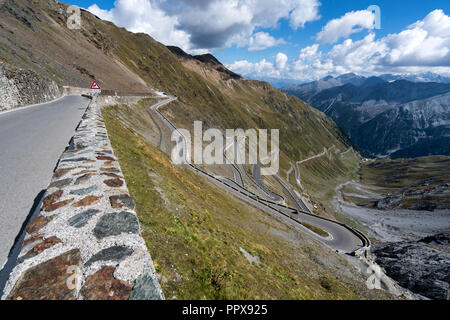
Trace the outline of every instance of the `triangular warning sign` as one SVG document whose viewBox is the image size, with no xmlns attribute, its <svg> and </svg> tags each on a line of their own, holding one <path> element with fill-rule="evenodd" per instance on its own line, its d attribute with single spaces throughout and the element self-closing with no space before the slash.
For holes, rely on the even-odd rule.
<svg viewBox="0 0 450 320">
<path fill-rule="evenodd" d="M 93 82 L 90 88 L 91 89 L 95 89 L 100 90 L 101 89 L 97 83 L 98 82 L 94 81 Z"/>
</svg>

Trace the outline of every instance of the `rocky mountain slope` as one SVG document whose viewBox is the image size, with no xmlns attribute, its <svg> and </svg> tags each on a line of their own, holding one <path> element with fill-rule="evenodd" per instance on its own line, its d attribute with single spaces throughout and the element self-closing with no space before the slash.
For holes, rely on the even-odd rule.
<svg viewBox="0 0 450 320">
<path fill-rule="evenodd" d="M 104 117 L 113 148 L 119 159 L 130 193 L 136 202 L 136 211 L 141 223 L 143 236 L 152 255 L 165 296 L 169 298 L 256 298 L 334 298 L 392 298 L 389 294 L 376 290 L 368 290 L 364 282 L 368 276 L 359 273 L 341 256 L 306 234 L 212 186 L 207 180 L 171 162 L 167 152 L 171 149 L 170 134 L 160 127 L 147 108 L 158 99 L 149 98 L 138 103 L 118 104 L 104 109 Z M 332 150 L 325 156 L 315 159 L 302 168 L 302 186 L 294 186 L 300 194 L 315 200 L 316 190 L 327 192 L 353 172 L 358 156 L 352 152 L 341 153 L 349 149 L 350 143 L 332 120 L 299 99 L 271 87 L 268 83 L 244 79 L 228 70 L 211 55 L 191 56 L 175 48 L 168 48 L 144 34 L 133 34 L 85 11 L 81 11 L 82 29 L 72 30 L 67 28 L 67 5 L 56 1 L 26 0 L 5 0 L 0 13 L 0 59 L 6 63 L 35 71 L 52 79 L 59 84 L 88 87 L 95 78 L 103 89 L 129 93 L 146 93 L 153 96 L 153 88 L 177 96 L 178 100 L 159 110 L 179 128 L 192 129 L 194 119 L 203 121 L 205 128 L 280 128 L 280 175 L 287 176 L 291 163 L 322 153 L 325 148 Z M 324 204 L 317 206 L 315 213 L 330 217 L 335 213 Z M 210 167 L 208 172 L 225 177 L 231 175 L 224 168 Z M 276 186 L 272 177 L 262 181 L 269 186 Z"/>
<path fill-rule="evenodd" d="M 327 89 L 345 85 L 346 84 L 360 85 L 366 78 L 355 75 L 357 74 L 350 73 L 336 77 L 328 76 L 322 79 L 308 83 L 295 85 L 288 85 L 283 87 L 282 90 L 290 93 L 302 98 L 303 100 L 308 101 L 316 94 L 322 91 Z"/>
<path fill-rule="evenodd" d="M 343 76 L 336 78 L 328 78 L 308 84 L 297 86 L 285 87 L 284 90 L 303 99 L 335 120 L 337 124 L 341 127 L 359 150 L 371 156 L 412 157 L 431 155 L 450 155 L 450 84 L 433 82 L 413 82 L 405 80 L 384 81 L 388 76 L 364 78 L 350 74 L 343 78 L 351 79 L 346 82 L 340 80 Z"/>
<path fill-rule="evenodd" d="M 449 252 L 450 212 L 450 156 L 432 156 L 409 159 L 390 159 L 386 158 L 363 162 L 358 171 L 358 179 L 340 186 L 338 204 L 344 212 L 366 227 L 372 240 L 372 251 L 376 257 L 375 261 L 386 270 L 387 275 L 399 282 L 401 286 L 431 299 L 448 299 L 450 256 Z"/>
<path fill-rule="evenodd" d="M 431 299 L 446 300 L 450 300 L 450 253 L 448 249 L 450 245 L 450 232 L 446 232 L 424 238 L 417 241 L 407 241 L 392 243 L 375 244 L 374 253 L 376 256 L 376 261 L 385 268 L 388 275 L 399 282 L 404 287 Z"/>
<path fill-rule="evenodd" d="M 404 74 L 396 75 L 388 74 L 384 74 L 380 76 L 379 77 L 386 81 L 401 80 L 406 80 L 414 82 L 431 82 L 446 83 L 450 83 L 450 77 L 433 73 L 434 72 L 424 72 L 426 73 L 412 74 Z"/>
<path fill-rule="evenodd" d="M 8 64 L 0 62 L 0 111 L 8 110 L 16 107 L 21 106 L 45 102 L 59 97 L 61 94 L 61 90 L 55 82 L 47 78 L 43 77 L 35 72 L 14 67 Z"/>
<path fill-rule="evenodd" d="M 104 88 L 132 92 L 149 92 L 149 85 L 124 64 L 120 55 L 124 49 L 128 53 L 132 52 L 132 48 L 127 48 L 122 39 L 126 37 L 132 37 L 136 40 L 148 37 L 141 34 L 131 35 L 124 29 L 117 28 L 108 22 L 94 23 L 101 20 L 82 11 L 83 29 L 73 30 L 67 28 L 68 6 L 53 0 L 46 1 L 40 0 L 6 0 L 0 2 L 0 60 L 17 67 L 34 71 L 60 84 L 78 87 L 89 87 L 95 78 Z"/>
</svg>

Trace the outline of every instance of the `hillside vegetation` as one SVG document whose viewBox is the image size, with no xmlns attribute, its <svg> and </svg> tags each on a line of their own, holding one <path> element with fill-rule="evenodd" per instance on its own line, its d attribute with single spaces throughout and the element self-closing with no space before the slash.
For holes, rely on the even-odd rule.
<svg viewBox="0 0 450 320">
<path fill-rule="evenodd" d="M 356 189 L 350 185 L 343 188 L 344 195 L 344 199 L 365 207 L 374 208 L 384 210 L 401 208 L 401 209 L 424 210 L 430 211 L 442 209 L 450 209 L 449 187 L 450 175 L 450 157 L 442 156 L 431 156 L 411 159 L 378 159 L 362 165 L 358 171 L 358 182 L 370 189 L 370 193 L 363 193 L 364 189 Z"/>
<path fill-rule="evenodd" d="M 184 167 L 174 166 L 167 155 L 147 141 L 150 140 L 131 128 L 124 116 L 133 119 L 143 114 L 154 101 L 149 100 L 133 105 L 115 105 L 103 109 L 103 114 L 114 150 L 119 159 L 130 192 L 135 201 L 143 235 L 155 264 L 165 296 L 170 299 L 368 299 L 392 298 L 383 291 L 367 289 L 364 277 L 342 257 L 276 218 L 246 204 L 224 192 L 215 188 L 210 182 Z M 147 128 L 155 128 L 153 120 L 147 118 Z"/>
</svg>

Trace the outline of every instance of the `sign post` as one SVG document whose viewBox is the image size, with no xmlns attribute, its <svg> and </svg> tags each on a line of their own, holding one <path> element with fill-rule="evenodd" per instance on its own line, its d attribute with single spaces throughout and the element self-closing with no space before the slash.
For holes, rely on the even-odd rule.
<svg viewBox="0 0 450 320">
<path fill-rule="evenodd" d="M 94 80 L 90 88 L 92 93 L 95 94 L 99 94 L 101 91 L 101 89 L 97 82 Z"/>
</svg>

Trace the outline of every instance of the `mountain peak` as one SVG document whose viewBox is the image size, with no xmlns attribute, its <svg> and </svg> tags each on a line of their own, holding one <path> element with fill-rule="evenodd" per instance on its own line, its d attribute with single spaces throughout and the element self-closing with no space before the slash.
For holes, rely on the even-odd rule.
<svg viewBox="0 0 450 320">
<path fill-rule="evenodd" d="M 171 52 L 180 57 L 187 59 L 195 59 L 204 63 L 209 63 L 215 65 L 224 65 L 211 54 L 210 53 L 199 55 L 192 55 L 187 53 L 182 49 L 176 46 L 167 46 L 167 47 Z"/>
<path fill-rule="evenodd" d="M 187 53 L 180 48 L 175 46 L 166 46 L 170 51 L 178 57 L 185 60 L 193 60 L 205 64 L 224 74 L 228 77 L 234 79 L 242 79 L 242 77 L 226 68 L 219 60 L 209 53 L 201 55 L 191 55 Z"/>
<path fill-rule="evenodd" d="M 172 53 L 178 56 L 185 58 L 192 58 L 192 56 L 184 51 L 180 48 L 176 46 L 166 46 Z"/>
<path fill-rule="evenodd" d="M 321 79 L 323 81 L 327 81 L 333 79 L 334 79 L 334 77 L 330 75 L 328 76 L 327 76 Z"/>
<path fill-rule="evenodd" d="M 209 63 L 215 65 L 222 65 L 220 66 L 224 65 L 211 54 L 209 53 L 201 55 L 195 55 L 194 58 L 200 61 L 205 63 Z"/>
<path fill-rule="evenodd" d="M 347 74 L 343 74 L 337 77 L 336 78 L 336 79 L 341 80 L 347 80 L 355 78 L 362 78 L 362 77 L 354 73 L 345 73 Z"/>
<path fill-rule="evenodd" d="M 387 82 L 383 79 L 379 77 L 373 76 L 372 76 L 368 78 L 361 84 L 361 87 L 367 87 Z"/>
</svg>

